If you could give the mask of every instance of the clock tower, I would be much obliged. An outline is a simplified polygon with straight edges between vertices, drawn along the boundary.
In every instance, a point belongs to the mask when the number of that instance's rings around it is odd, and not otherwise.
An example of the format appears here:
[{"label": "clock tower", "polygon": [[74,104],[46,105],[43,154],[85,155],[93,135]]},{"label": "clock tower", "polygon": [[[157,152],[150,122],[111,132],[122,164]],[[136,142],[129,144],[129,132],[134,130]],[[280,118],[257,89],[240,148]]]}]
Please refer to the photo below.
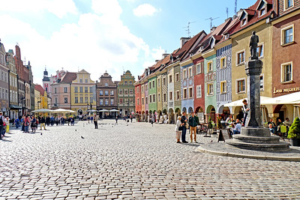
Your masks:
[{"label": "clock tower", "polygon": [[45,69],[43,78],[42,82],[43,80],[43,87],[44,89],[47,93],[51,93],[50,80],[50,78],[48,76],[48,70],[47,72],[46,67]]}]

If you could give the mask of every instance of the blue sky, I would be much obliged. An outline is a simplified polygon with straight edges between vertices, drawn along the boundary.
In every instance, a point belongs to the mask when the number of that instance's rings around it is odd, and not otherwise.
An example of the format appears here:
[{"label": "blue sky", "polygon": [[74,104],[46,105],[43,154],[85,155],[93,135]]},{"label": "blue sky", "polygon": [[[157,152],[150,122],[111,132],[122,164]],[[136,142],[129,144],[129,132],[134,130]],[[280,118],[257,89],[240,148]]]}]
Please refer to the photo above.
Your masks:
[{"label": "blue sky", "polygon": [[[220,25],[227,17],[226,10],[228,6],[230,17],[234,15],[234,0],[179,0],[175,1],[167,0],[51,0],[12,0],[8,1],[0,0],[1,4],[0,11],[0,26],[5,27],[0,33],[0,37],[5,46],[6,50],[13,49],[16,42],[20,45],[23,59],[30,60],[34,70],[35,83],[41,83],[42,73],[46,65],[51,75],[57,70],[63,68],[69,71],[76,71],[83,68],[92,74],[92,79],[97,80],[106,69],[113,76],[114,80],[119,80],[123,70],[129,69],[136,76],[141,74],[144,68],[152,65],[156,59],[160,59],[164,51],[171,52],[180,46],[180,37],[188,36],[185,27],[191,22],[190,29],[191,37],[204,29],[208,34],[210,27],[210,21],[205,19],[210,17],[219,18],[213,21],[213,25]],[[257,0],[238,0],[238,9],[250,7]]]}]

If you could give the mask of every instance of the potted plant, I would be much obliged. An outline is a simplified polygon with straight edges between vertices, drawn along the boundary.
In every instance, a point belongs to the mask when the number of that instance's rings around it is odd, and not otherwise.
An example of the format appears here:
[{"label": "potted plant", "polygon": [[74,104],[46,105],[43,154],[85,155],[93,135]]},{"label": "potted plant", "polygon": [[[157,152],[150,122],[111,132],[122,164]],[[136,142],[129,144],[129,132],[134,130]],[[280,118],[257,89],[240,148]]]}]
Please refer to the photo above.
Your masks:
[{"label": "potted plant", "polygon": [[300,146],[300,120],[297,116],[297,119],[296,117],[293,123],[289,129],[288,134],[288,138],[291,139],[292,142],[292,146]]}]

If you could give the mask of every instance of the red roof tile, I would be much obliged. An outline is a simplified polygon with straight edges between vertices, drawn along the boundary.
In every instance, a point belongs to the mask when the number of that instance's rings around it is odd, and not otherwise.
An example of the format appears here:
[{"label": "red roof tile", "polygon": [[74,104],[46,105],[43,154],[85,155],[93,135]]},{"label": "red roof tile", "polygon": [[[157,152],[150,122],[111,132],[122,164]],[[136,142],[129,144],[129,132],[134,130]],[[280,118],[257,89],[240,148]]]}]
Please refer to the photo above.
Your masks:
[{"label": "red roof tile", "polygon": [[66,72],[66,73],[62,78],[61,82],[59,83],[72,83],[72,81],[73,81],[77,78],[77,74],[74,72]]},{"label": "red roof tile", "polygon": [[40,92],[40,95],[44,96],[42,95],[44,95],[44,91],[45,91],[41,85],[37,84],[36,83],[34,87],[35,89],[36,90]]}]

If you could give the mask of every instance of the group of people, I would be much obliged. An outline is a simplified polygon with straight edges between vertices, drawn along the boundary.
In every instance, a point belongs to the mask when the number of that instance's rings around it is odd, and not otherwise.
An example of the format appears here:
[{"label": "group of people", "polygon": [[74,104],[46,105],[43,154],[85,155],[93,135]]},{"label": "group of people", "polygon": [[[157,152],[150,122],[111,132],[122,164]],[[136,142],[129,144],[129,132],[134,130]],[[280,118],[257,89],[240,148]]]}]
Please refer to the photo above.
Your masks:
[{"label": "group of people", "polygon": [[[192,144],[194,138],[194,142],[197,143],[197,137],[196,135],[197,131],[197,127],[200,123],[199,122],[199,118],[194,114],[196,113],[192,112],[190,117],[187,120],[186,114],[187,113],[183,112],[182,116],[178,116],[175,129],[176,135],[177,143],[188,143],[186,140],[186,132],[189,127],[190,131],[190,135],[191,142]],[[181,137],[181,142],[180,140]]]},{"label": "group of people", "polygon": [[268,126],[271,133],[274,134],[282,136],[285,136],[287,133],[289,128],[292,124],[290,120],[288,119],[290,118],[286,118],[284,122],[279,118],[277,119],[277,123],[274,122],[273,119],[270,119],[269,123],[268,121]]}]

